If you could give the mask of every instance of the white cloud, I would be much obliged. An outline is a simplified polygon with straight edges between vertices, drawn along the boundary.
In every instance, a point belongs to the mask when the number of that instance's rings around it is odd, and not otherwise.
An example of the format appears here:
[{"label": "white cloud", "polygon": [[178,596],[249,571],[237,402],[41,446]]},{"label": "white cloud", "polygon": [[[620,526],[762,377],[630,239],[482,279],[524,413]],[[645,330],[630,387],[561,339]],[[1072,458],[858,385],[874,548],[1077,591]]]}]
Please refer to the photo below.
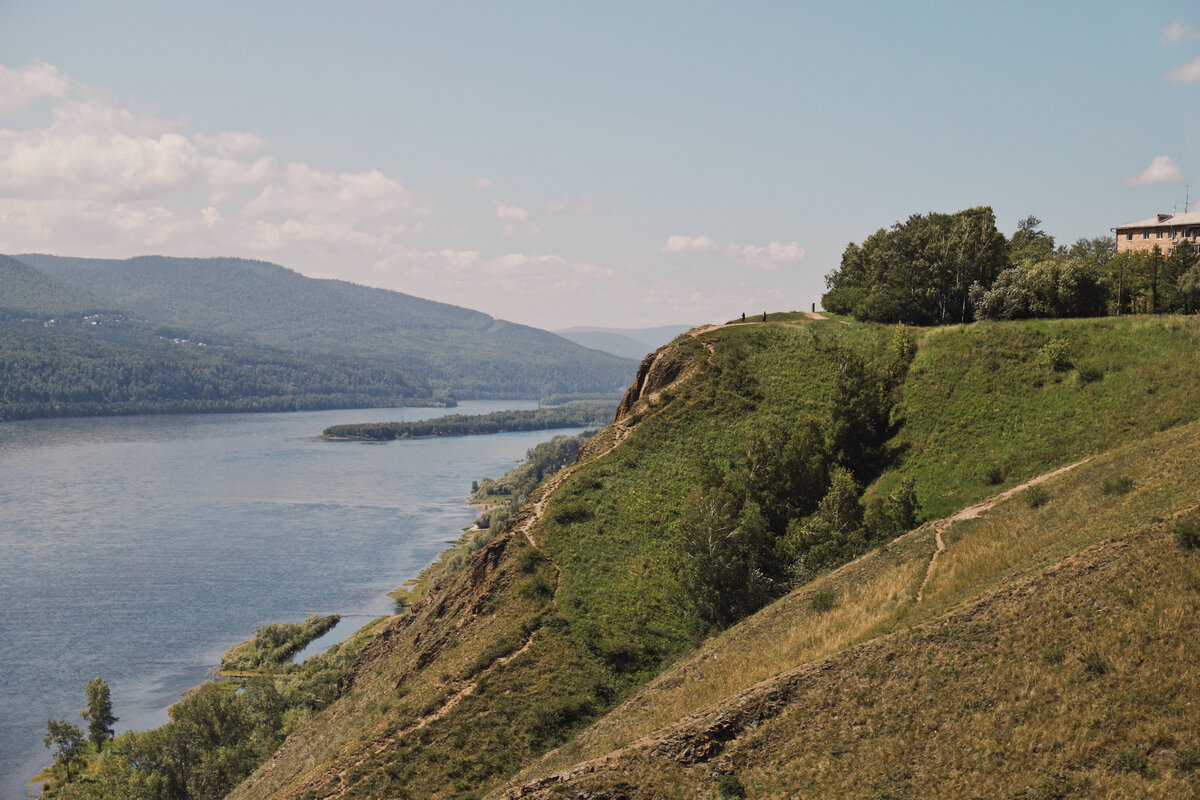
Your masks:
[{"label": "white cloud", "polygon": [[432,200],[419,193],[408,189],[400,182],[374,169],[361,173],[341,173],[318,170],[304,163],[290,163],[283,171],[281,176],[264,187],[259,195],[243,205],[239,211],[247,216],[276,215],[310,221],[336,220],[342,222],[389,220],[427,216],[433,211]]},{"label": "white cloud", "polygon": [[477,176],[469,182],[470,187],[477,190],[483,190],[495,186],[494,182],[488,178],[483,176]]},{"label": "white cloud", "polygon": [[799,262],[805,257],[805,249],[797,242],[783,243],[773,240],[762,246],[752,245],[722,244],[707,236],[692,237],[680,235],[671,235],[660,249],[665,253],[700,252],[717,253],[734,262],[753,269],[770,271],[775,270],[786,264]]},{"label": "white cloud", "polygon": [[555,214],[567,214],[578,215],[593,212],[595,207],[592,204],[585,201],[577,201],[568,196],[561,199],[549,201],[545,204],[545,209],[548,213]]},{"label": "white cloud", "polygon": [[1164,46],[1175,45],[1187,40],[1200,40],[1200,32],[1188,25],[1184,23],[1177,21],[1165,27],[1162,33],[1162,43]]},{"label": "white cloud", "polygon": [[1147,168],[1137,175],[1127,177],[1124,181],[1125,186],[1139,186],[1162,183],[1174,183],[1183,182],[1184,178],[1178,165],[1168,156],[1156,156]]},{"label": "white cloud", "polygon": [[1200,83],[1200,57],[1197,57],[1188,63],[1170,70],[1165,74],[1164,78],[1169,81],[1179,83]]},{"label": "white cloud", "polygon": [[236,131],[227,131],[212,135],[196,134],[193,139],[197,147],[203,151],[214,152],[223,157],[240,157],[249,155],[259,151],[267,144],[266,140],[253,133]]},{"label": "white cloud", "polygon": [[18,110],[43,97],[65,97],[70,88],[70,80],[54,66],[40,62],[35,62],[13,69],[0,64],[0,114]]},{"label": "white cloud", "polygon": [[505,223],[502,232],[504,236],[534,236],[541,233],[541,229],[533,222],[527,209],[518,206],[506,204],[501,201],[493,199],[492,202],[495,208],[495,212],[498,219]]}]

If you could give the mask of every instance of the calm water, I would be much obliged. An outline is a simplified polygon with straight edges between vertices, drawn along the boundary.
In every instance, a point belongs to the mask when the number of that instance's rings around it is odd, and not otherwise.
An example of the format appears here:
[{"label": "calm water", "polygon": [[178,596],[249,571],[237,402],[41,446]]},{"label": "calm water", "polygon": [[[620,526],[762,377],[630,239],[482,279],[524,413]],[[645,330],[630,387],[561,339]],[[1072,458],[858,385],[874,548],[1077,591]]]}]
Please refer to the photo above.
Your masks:
[{"label": "calm water", "polygon": [[393,607],[385,594],[416,574],[471,522],[475,513],[463,503],[472,479],[500,474],[555,431],[370,444],[323,442],[313,438],[328,425],[344,422],[408,419],[532,406],[526,402],[464,402],[459,409],[381,409],[273,414],[189,415],[0,423],[0,799],[22,797],[25,782],[49,759],[41,741],[48,716],[79,720],[85,680],[102,676],[110,683],[119,730],[148,728],[166,721],[166,708],[217,664],[223,651],[268,621],[299,621],[314,612],[346,614],[335,639]]}]

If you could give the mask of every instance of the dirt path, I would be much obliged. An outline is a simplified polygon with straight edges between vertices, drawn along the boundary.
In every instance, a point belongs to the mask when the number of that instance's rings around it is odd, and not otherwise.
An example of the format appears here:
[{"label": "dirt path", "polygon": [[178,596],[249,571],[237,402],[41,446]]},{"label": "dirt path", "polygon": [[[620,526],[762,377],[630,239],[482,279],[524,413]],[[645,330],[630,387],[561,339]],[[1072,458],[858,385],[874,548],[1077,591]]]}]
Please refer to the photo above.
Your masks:
[{"label": "dirt path", "polygon": [[1079,461],[1038,476],[1002,492],[986,500],[963,509],[951,516],[932,523],[935,536],[936,549],[929,563],[924,577],[916,596],[916,603],[922,603],[925,590],[932,577],[938,557],[948,549],[942,535],[956,522],[975,518],[994,507],[998,503],[1008,499],[1016,494],[1071,470],[1089,461],[1091,456]]}]

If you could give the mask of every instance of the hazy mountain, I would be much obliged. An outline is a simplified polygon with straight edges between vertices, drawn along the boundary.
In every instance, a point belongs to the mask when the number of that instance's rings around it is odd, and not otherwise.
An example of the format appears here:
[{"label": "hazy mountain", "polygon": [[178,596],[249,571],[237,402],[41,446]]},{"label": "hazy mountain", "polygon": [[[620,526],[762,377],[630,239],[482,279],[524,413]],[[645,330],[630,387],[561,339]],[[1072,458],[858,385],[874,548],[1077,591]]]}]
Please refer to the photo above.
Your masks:
[{"label": "hazy mountain", "polygon": [[116,304],[99,298],[87,291],[50,276],[14,258],[0,255],[0,318],[16,316],[21,317],[39,317],[77,313],[81,314],[113,310]]},{"label": "hazy mountain", "polygon": [[611,354],[593,351],[546,331],[497,319],[486,314],[393,291],[366,287],[342,281],[313,279],[272,263],[234,258],[188,259],[146,256],[123,260],[70,258],[31,253],[17,257],[25,263],[147,317],[175,324],[251,338],[258,343],[285,350],[372,359],[381,366],[399,366],[408,374],[422,376],[435,388],[460,396],[537,396],[554,392],[602,392],[615,390],[631,381],[636,364]]},{"label": "hazy mountain", "polygon": [[660,347],[694,326],[688,325],[670,325],[657,327],[635,329],[594,327],[582,326],[556,330],[555,333],[582,346],[627,358],[641,359],[646,354]]}]

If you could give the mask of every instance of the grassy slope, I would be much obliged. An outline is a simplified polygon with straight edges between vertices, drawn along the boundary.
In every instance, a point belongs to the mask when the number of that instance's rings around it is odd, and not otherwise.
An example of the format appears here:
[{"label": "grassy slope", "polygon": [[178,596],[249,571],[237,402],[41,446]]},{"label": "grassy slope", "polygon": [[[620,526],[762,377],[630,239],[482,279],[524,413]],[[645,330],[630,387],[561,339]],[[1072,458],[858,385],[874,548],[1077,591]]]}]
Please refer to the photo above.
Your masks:
[{"label": "grassy slope", "polygon": [[[822,417],[833,372],[829,350],[837,342],[879,357],[892,333],[884,327],[788,319],[779,324],[725,328],[703,336],[715,346],[714,367],[704,367],[708,354],[699,341],[679,339],[667,353],[698,372],[635,408],[632,433],[612,453],[579,464],[550,496],[546,514],[531,532],[551,561],[531,559],[521,537],[502,536],[486,548],[477,563],[436,591],[381,639],[344,698],[324,713],[324,721],[290,739],[274,762],[235,793],[235,797],[473,796],[483,792],[567,738],[693,645],[677,604],[670,559],[673,522],[704,458],[728,459],[754,425],[784,424],[802,410]],[[1038,442],[1057,424],[1025,382],[995,386],[1015,426],[984,416],[978,437],[935,422],[948,402],[970,403],[969,398],[933,398],[925,408],[918,387],[938,385],[940,369],[954,385],[974,387],[996,371],[985,361],[970,367],[939,355],[942,337],[965,336],[969,345],[1040,326],[1040,322],[926,334],[906,394],[906,469],[915,472],[928,509],[980,498],[998,490],[976,475],[965,478],[947,466],[951,459],[987,452],[1018,432],[1017,444]],[[927,532],[869,558],[896,565],[883,584],[838,573],[824,580],[847,580],[843,592],[863,592],[870,622],[865,629],[836,623],[840,611],[831,612],[824,632],[808,645],[795,617],[785,614],[783,628],[740,649],[741,657],[789,640],[800,650],[762,661],[770,676],[780,663],[801,663],[898,626],[907,615],[932,614],[949,595],[932,583],[926,602],[914,613],[911,598],[933,547]],[[1147,405],[1141,385],[1106,378],[1063,395],[1063,406],[1095,389],[1113,392],[1111,404],[1146,406],[1129,431],[1123,419],[1102,417],[1087,438],[1056,448],[1026,447],[1020,474],[1038,474],[1116,442],[1150,434],[1180,412],[1177,395],[1157,389]],[[683,706],[664,705],[642,721],[627,716],[629,704],[537,770],[547,772],[617,746],[638,731],[647,732],[684,712],[725,697],[739,685],[733,669],[708,694],[684,692]],[[1149,338],[1165,337],[1139,370],[1176,377],[1197,374],[1196,322],[1120,321],[1109,324],[1151,327]],[[804,588],[737,628],[738,632],[786,609],[808,609]],[[1041,344],[1033,334],[1018,358],[1031,362]],[[617,434],[612,428],[588,446],[596,454]],[[1153,328],[1179,324],[1178,334]]]},{"label": "grassy slope", "polygon": [[[1200,754],[1200,709],[1193,701],[1200,689],[1200,653],[1195,644],[1200,606],[1200,554],[1181,551],[1172,540],[1173,514],[1200,517],[1200,425],[1193,424],[1108,453],[1047,484],[1050,501],[1034,510],[1020,493],[977,519],[954,524],[920,606],[912,602],[933,549],[929,529],[921,529],[779,601],[709,642],[569,745],[520,778],[544,775],[622,748],[587,777],[524,793],[539,798],[625,785],[643,786],[643,796],[679,797],[711,796],[716,772],[735,772],[753,797],[790,797],[801,786],[814,797],[1184,797],[1200,791],[1200,774],[1184,769],[1190,753]],[[813,611],[811,596],[828,588],[838,597],[832,612]],[[1136,487],[1127,494],[1103,492],[1105,481],[1132,476]],[[1103,675],[1089,671],[1083,659],[1094,652],[1107,665]],[[1123,769],[1137,762],[1137,753],[1147,757],[1146,771]],[[701,756],[698,745],[727,737]]]}]

